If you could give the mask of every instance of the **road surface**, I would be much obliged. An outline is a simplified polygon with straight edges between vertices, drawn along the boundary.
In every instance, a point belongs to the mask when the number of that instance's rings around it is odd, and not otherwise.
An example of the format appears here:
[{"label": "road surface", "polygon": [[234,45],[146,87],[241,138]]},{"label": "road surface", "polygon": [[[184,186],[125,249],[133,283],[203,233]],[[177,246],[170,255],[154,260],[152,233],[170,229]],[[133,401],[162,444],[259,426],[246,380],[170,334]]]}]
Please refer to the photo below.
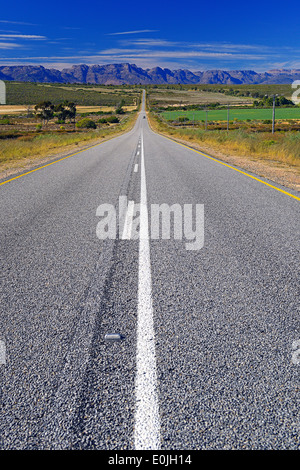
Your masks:
[{"label": "road surface", "polygon": [[[300,363],[299,286],[299,194],[271,182],[224,164],[157,134],[150,128],[143,108],[132,131],[0,185],[1,261],[0,320],[0,380],[1,386],[0,449],[192,450],[235,449],[299,449],[299,371]],[[162,205],[171,211],[169,237],[166,211],[158,233],[152,209]]]}]

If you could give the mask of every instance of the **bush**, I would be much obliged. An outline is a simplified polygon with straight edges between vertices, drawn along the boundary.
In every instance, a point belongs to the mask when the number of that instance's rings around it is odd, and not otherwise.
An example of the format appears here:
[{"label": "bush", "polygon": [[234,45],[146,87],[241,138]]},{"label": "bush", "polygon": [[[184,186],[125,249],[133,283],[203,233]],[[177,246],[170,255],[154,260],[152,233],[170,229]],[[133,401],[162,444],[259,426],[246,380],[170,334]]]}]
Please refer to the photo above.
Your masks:
[{"label": "bush", "polygon": [[118,123],[120,122],[118,117],[116,116],[109,116],[105,118],[100,118],[97,122],[102,124],[109,123]]},{"label": "bush", "polygon": [[0,124],[3,125],[9,125],[10,123],[9,119],[7,118],[2,118],[4,119],[0,119]]},{"label": "bush", "polygon": [[119,123],[119,118],[116,116],[110,116],[107,118],[107,122],[112,123]]},{"label": "bush", "polygon": [[96,129],[97,127],[96,123],[94,121],[87,118],[84,118],[77,122],[76,126],[77,128],[81,128]]},{"label": "bush", "polygon": [[264,140],[263,143],[266,147],[272,146],[272,145],[276,144],[276,141],[272,140]]}]

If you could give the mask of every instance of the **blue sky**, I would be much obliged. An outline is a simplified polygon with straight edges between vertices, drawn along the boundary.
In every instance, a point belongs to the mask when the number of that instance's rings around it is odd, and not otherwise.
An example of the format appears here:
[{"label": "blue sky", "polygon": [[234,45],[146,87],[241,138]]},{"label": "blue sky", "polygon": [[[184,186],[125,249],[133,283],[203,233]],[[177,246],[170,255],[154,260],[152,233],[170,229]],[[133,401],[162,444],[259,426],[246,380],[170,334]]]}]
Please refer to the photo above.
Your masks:
[{"label": "blue sky", "polygon": [[283,4],[264,0],[218,2],[214,1],[139,1],[68,1],[6,1],[0,10],[0,65],[14,65],[37,64],[60,69],[76,64],[103,64],[128,62],[144,68],[159,66],[172,69],[185,68],[192,70],[222,69],[227,70],[243,69],[261,71],[277,68],[300,69],[300,2],[293,0]]}]

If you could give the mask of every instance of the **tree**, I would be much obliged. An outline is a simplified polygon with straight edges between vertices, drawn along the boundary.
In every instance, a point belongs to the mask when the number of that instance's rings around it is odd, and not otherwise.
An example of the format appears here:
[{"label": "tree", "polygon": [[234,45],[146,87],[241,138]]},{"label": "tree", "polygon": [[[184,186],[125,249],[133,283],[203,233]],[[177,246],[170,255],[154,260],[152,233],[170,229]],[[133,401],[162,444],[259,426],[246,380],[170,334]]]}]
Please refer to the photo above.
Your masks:
[{"label": "tree", "polygon": [[58,119],[58,122],[61,123],[65,123],[66,117],[65,109],[63,105],[61,104],[60,104],[56,106],[54,110]]},{"label": "tree", "polygon": [[73,122],[75,126],[76,110],[76,104],[73,102],[71,102],[65,101],[64,104],[66,110],[67,116],[67,118],[71,121],[69,122]]},{"label": "tree", "polygon": [[55,106],[49,101],[43,101],[45,102],[41,102],[34,107],[36,116],[40,118],[41,119],[43,124],[47,126],[49,121],[53,118],[54,114],[54,110]]},{"label": "tree", "polygon": [[[255,100],[253,103],[253,106],[258,107],[256,106],[263,107],[272,107],[273,105],[273,96],[264,95],[260,101]],[[289,100],[283,96],[276,96],[275,99],[275,105],[276,107],[287,106],[295,106],[295,104],[290,100]]]},{"label": "tree", "polygon": [[56,114],[60,123],[65,123],[66,119],[69,119],[69,121],[75,123],[76,111],[76,107],[75,103],[66,101],[64,101],[64,102],[56,106],[55,109]]}]

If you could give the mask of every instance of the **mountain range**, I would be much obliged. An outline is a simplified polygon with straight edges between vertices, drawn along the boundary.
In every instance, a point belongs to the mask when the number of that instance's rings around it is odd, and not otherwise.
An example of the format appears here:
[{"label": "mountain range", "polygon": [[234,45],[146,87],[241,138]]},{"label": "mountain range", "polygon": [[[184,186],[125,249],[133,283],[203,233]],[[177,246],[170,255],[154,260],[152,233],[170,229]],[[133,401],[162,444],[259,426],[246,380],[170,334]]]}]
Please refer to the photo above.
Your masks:
[{"label": "mountain range", "polygon": [[250,70],[235,70],[231,71],[217,70],[197,71],[193,72],[187,69],[171,70],[166,68],[156,67],[149,69],[144,69],[133,64],[123,63],[121,64],[97,65],[86,65],[84,64],[76,65],[60,70],[50,68],[46,68],[40,65],[36,66],[31,65],[13,66],[0,66],[0,80],[47,83],[111,84],[113,85],[132,84],[227,84],[231,85],[238,84],[289,84],[296,80],[300,80],[300,69],[288,70],[284,69],[272,70],[265,72],[257,72]]}]

